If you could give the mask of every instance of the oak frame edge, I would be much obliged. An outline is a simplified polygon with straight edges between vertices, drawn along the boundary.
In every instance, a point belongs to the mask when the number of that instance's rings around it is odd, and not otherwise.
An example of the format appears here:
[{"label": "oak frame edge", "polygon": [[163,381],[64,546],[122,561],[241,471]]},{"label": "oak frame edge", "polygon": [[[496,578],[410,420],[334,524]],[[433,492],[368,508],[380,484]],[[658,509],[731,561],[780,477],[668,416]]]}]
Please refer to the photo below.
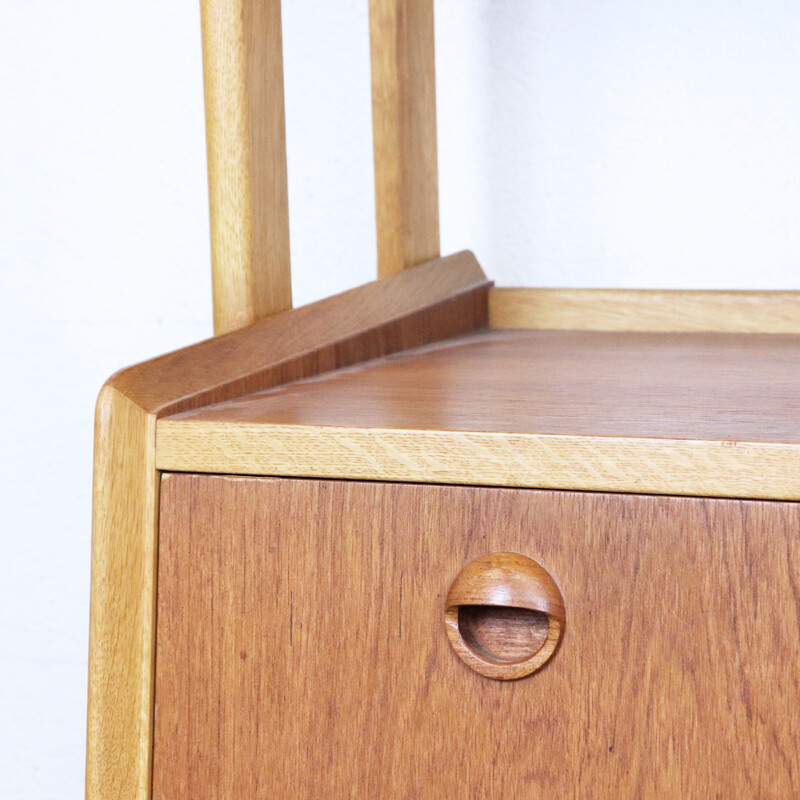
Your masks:
[{"label": "oak frame edge", "polygon": [[425,483],[578,491],[790,501],[800,501],[800,444],[541,434],[495,433],[460,431],[346,428],[317,426],[208,422],[164,418],[158,424],[157,465],[165,471]]},{"label": "oak frame edge", "polygon": [[155,465],[155,418],[108,383],[101,390],[96,407],[95,430],[88,693],[86,767],[86,800],[114,799],[149,800],[152,758],[153,692],[153,666],[155,642],[155,602],[158,510],[160,474]]}]

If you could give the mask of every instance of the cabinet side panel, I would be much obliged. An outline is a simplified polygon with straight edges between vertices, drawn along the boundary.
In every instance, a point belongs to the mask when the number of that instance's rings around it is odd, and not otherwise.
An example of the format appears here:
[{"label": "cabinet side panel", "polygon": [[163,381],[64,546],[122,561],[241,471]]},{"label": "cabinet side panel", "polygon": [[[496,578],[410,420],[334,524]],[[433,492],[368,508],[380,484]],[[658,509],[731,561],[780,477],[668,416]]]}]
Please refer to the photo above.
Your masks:
[{"label": "cabinet side panel", "polygon": [[[154,800],[238,798],[419,798],[754,797],[795,798],[800,781],[800,515],[797,504],[520,490],[208,476],[170,475],[162,481],[154,768]],[[558,582],[566,605],[566,628],[560,648],[542,671],[520,681],[494,682],[468,670],[449,647],[443,620],[445,595],[455,575],[471,560],[492,551],[518,551],[538,560]]]}]

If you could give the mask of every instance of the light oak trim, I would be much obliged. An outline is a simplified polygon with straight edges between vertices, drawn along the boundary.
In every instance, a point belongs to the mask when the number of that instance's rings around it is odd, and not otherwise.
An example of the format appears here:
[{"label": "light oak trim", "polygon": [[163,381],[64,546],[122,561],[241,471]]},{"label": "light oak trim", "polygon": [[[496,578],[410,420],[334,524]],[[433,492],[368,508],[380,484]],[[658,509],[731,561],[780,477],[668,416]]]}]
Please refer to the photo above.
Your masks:
[{"label": "light oak trim", "polygon": [[433,0],[369,0],[376,208],[378,253],[378,275],[384,277],[439,256],[439,226]]},{"label": "light oak trim", "polygon": [[96,417],[86,794],[88,800],[150,800],[154,657],[154,623],[159,473],[156,464],[156,418],[244,394],[486,326],[488,282],[473,255],[461,253],[258,323],[119,372],[108,380],[99,397]]},{"label": "light oak trim", "polygon": [[208,162],[215,333],[225,333],[291,307],[289,232],[280,0],[202,0],[201,7]]},{"label": "light oak trim", "polygon": [[800,333],[800,291],[710,291],[495,288],[490,293],[489,307],[490,325],[497,328],[667,332],[794,333]]},{"label": "light oak trim", "polygon": [[161,470],[235,474],[315,477],[596,491],[762,499],[800,500],[800,445],[768,443],[446,431],[370,429],[216,422],[162,419],[157,424],[157,466]]},{"label": "light oak trim", "polygon": [[155,415],[148,414],[111,386],[103,387],[96,410],[92,552],[92,572],[86,772],[86,800],[146,800],[150,797],[153,708],[153,671],[155,620],[156,550],[159,484],[154,451]]}]

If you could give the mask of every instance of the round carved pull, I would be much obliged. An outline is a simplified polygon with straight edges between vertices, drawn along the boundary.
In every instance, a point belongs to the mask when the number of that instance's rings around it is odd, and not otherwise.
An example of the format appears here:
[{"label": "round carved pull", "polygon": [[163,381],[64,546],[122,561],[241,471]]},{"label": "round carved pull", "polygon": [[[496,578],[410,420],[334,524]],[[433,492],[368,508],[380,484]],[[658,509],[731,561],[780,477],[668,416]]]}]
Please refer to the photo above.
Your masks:
[{"label": "round carved pull", "polygon": [[556,650],[565,626],[565,613],[563,597],[551,575],[536,561],[518,553],[493,553],[472,561],[458,575],[451,586],[446,599],[445,622],[449,640],[458,656],[473,670],[487,677],[500,680],[513,680],[529,675],[544,665]]}]

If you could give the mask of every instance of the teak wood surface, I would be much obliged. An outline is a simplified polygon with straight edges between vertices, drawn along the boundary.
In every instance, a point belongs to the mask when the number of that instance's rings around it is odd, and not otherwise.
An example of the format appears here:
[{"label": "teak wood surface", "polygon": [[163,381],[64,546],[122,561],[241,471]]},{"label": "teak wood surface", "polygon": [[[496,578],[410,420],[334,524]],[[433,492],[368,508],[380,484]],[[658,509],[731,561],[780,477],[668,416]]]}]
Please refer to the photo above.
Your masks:
[{"label": "teak wood surface", "polygon": [[479,328],[486,325],[488,283],[472,254],[465,253],[437,261],[207,341],[116,373],[104,386],[97,404],[95,440],[86,792],[88,800],[149,800],[151,776],[157,525],[160,474],[156,465],[156,421],[159,416],[242,394]]},{"label": "teak wood surface", "polygon": [[351,478],[800,500],[800,335],[686,334],[486,330],[326,375],[162,419],[158,425],[157,464],[165,470]]},{"label": "teak wood surface", "polygon": [[[162,482],[154,767],[154,800],[240,798],[509,798],[796,798],[800,779],[800,510],[798,504],[475,488],[181,475],[168,475]],[[455,575],[472,559],[497,550],[524,553],[543,565],[557,581],[564,599],[567,623],[561,646],[545,667],[531,677],[509,682],[489,680],[466,668],[449,646],[444,626],[445,595]]]},{"label": "teak wood surface", "polygon": [[[471,561],[458,575],[449,590],[445,602],[444,618],[451,645],[464,663],[481,675],[500,680],[514,680],[530,675],[545,664],[557,649],[566,622],[563,598],[553,578],[542,565],[525,555],[511,552],[494,552]],[[546,622],[546,632],[542,638],[542,616]]]}]

